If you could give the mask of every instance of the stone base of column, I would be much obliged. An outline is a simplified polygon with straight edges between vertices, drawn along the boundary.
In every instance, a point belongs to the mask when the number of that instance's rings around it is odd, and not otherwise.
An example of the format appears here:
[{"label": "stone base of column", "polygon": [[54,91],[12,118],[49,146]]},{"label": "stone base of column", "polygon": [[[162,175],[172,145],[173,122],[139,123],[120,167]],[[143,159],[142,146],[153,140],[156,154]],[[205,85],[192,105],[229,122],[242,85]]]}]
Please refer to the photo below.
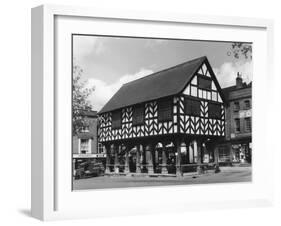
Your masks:
[{"label": "stone base of column", "polygon": [[129,166],[125,166],[124,173],[128,174],[129,172],[130,174]]},{"label": "stone base of column", "polygon": [[183,174],[180,169],[181,168],[177,168],[176,171],[176,176],[180,177],[184,175]]},{"label": "stone base of column", "polygon": [[109,167],[106,167],[105,173],[108,174],[110,173],[110,171]]},{"label": "stone base of column", "polygon": [[141,169],[140,166],[137,166],[136,169],[136,173],[141,173]]},{"label": "stone base of column", "polygon": [[214,172],[216,173],[219,173],[221,171],[218,164],[216,165],[215,166]]},{"label": "stone base of column", "polygon": [[204,172],[203,168],[201,167],[203,166],[197,166],[197,173],[199,174],[203,174]]},{"label": "stone base of column", "polygon": [[119,167],[115,167],[114,170],[115,173],[119,173]]},{"label": "stone base of column", "polygon": [[154,173],[153,166],[154,165],[148,165],[147,168],[148,174],[153,174]]},{"label": "stone base of column", "polygon": [[168,174],[168,171],[166,166],[162,166],[161,173],[162,174]]}]

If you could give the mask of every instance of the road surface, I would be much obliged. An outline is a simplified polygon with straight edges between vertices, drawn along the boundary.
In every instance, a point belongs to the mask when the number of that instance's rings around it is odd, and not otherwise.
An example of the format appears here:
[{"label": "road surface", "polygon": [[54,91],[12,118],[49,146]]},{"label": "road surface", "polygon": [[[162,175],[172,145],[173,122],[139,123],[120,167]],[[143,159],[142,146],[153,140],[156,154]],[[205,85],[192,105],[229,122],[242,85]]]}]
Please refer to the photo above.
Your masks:
[{"label": "road surface", "polygon": [[216,174],[212,173],[203,174],[194,176],[172,177],[142,177],[120,176],[106,176],[75,180],[73,182],[73,190],[91,189],[114,188],[138,187],[149,186],[181,185],[196,184],[219,183],[240,182],[251,182],[252,171],[251,167],[221,167],[221,172]]}]

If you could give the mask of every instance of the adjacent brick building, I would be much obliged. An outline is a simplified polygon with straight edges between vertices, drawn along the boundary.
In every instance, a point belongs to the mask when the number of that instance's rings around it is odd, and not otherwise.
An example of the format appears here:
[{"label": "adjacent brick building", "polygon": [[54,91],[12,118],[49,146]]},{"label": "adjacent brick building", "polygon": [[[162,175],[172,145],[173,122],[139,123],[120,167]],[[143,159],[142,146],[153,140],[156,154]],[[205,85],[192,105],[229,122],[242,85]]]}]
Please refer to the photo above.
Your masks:
[{"label": "adjacent brick building", "polygon": [[73,144],[72,148],[73,158],[74,169],[76,169],[79,165],[80,164],[86,161],[91,161],[104,162],[106,156],[103,150],[102,145],[98,143],[98,121],[97,112],[95,111],[84,111],[81,113],[85,121],[86,121],[85,125],[77,135],[73,136]]},{"label": "adjacent brick building", "polygon": [[243,80],[241,75],[238,72],[235,85],[230,87],[224,88],[223,91],[225,98],[227,102],[226,113],[225,141],[219,146],[219,162],[224,163],[251,163],[252,149],[252,87],[252,83],[246,84]]}]

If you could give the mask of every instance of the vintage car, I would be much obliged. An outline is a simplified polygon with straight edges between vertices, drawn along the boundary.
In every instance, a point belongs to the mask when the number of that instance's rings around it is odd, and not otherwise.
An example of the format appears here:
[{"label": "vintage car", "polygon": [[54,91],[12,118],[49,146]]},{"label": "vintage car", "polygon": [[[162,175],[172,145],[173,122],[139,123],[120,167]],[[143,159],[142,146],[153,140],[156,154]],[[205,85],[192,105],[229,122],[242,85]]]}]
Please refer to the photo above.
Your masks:
[{"label": "vintage car", "polygon": [[75,179],[79,179],[92,177],[103,176],[104,174],[105,169],[102,163],[98,163],[93,161],[88,161],[80,164],[79,166],[75,171]]}]

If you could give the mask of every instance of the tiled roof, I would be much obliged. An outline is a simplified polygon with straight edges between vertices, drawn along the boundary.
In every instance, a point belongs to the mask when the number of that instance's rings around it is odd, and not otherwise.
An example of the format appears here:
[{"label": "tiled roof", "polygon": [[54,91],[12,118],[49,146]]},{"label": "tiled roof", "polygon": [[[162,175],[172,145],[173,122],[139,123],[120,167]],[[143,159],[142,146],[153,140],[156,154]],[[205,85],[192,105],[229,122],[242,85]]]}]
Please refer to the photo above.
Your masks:
[{"label": "tiled roof", "polygon": [[208,58],[204,56],[175,66],[152,74],[142,78],[133,81],[123,85],[115,94],[105,105],[99,112],[98,114],[107,112],[122,108],[128,106],[153,100],[177,94],[181,92],[205,60]]}]

